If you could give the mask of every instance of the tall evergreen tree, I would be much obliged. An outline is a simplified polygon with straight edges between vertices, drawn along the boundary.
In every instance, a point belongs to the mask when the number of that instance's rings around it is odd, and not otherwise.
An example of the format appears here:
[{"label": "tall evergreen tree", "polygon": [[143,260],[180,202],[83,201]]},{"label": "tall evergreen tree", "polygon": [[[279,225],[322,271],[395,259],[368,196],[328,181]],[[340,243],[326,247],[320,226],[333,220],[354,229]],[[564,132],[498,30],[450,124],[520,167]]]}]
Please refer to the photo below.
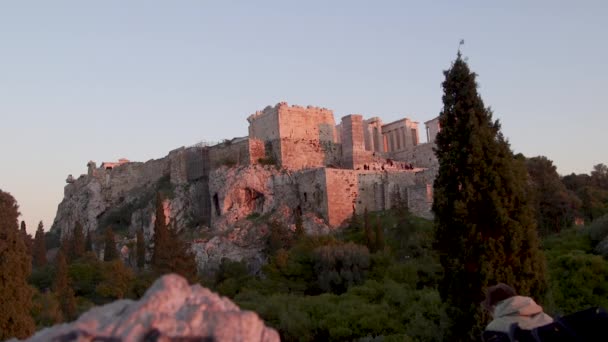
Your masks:
[{"label": "tall evergreen tree", "polygon": [[526,164],[530,180],[530,187],[533,191],[533,195],[532,202],[535,208],[536,220],[538,229],[541,234],[558,233],[561,229],[569,227],[573,224],[574,220],[577,215],[581,202],[573,192],[569,191],[562,182],[552,161],[543,156],[539,156],[526,159]]},{"label": "tall evergreen tree", "polygon": [[53,284],[53,290],[60,304],[61,311],[65,320],[69,321],[76,318],[76,301],[74,291],[71,286],[68,271],[68,266],[66,258],[62,249],[59,249],[56,258],[56,272]]},{"label": "tall evergreen tree", "polygon": [[87,231],[85,241],[85,252],[92,252],[93,250],[91,233],[87,228]]},{"label": "tall evergreen tree", "polygon": [[34,332],[35,326],[30,314],[33,292],[27,282],[29,276],[31,272],[31,258],[27,251],[19,230],[18,219],[19,214],[17,202],[9,193],[0,190],[0,298],[2,302],[0,306],[0,340],[8,339],[12,337],[25,338]]},{"label": "tall evergreen tree", "polygon": [[24,221],[21,221],[20,228],[20,234],[24,242],[28,255],[32,255],[33,241],[32,237],[31,235],[27,233],[26,224]]},{"label": "tall evergreen tree", "polygon": [[116,247],[115,236],[111,227],[108,227],[105,232],[104,239],[104,255],[103,260],[106,261],[111,261],[119,258],[118,252]]},{"label": "tall evergreen tree", "polygon": [[363,225],[366,243],[367,246],[370,252],[375,252],[376,250],[374,234],[372,227],[370,225],[369,220],[369,216],[367,208],[365,208],[363,216],[363,221],[364,219]]},{"label": "tall evergreen tree", "polygon": [[44,222],[40,221],[37,229],[35,235],[33,250],[33,261],[34,267],[44,267],[47,263],[46,252],[47,254],[45,234],[43,227],[43,223]]},{"label": "tall evergreen tree", "polygon": [[143,229],[139,229],[137,232],[136,239],[136,250],[137,262],[137,266],[140,270],[144,268],[145,262],[145,241],[143,231]]},{"label": "tall evergreen tree", "polygon": [[69,241],[69,252],[68,259],[71,261],[75,260],[83,256],[85,251],[85,238],[83,228],[80,222],[77,221],[73,230],[72,235]]},{"label": "tall evergreen tree", "polygon": [[172,272],[176,273],[192,281],[197,271],[194,255],[190,252],[186,243],[180,239],[175,229],[170,229],[167,225],[164,210],[162,198],[160,194],[157,194],[156,211],[156,216],[154,228],[154,247],[152,259],[152,265],[155,271],[159,274],[164,274]]},{"label": "tall evergreen tree", "polygon": [[376,217],[375,227],[376,237],[375,235],[376,241],[375,246],[378,251],[384,251],[385,247],[385,243],[384,232],[383,228],[380,222],[380,218]]},{"label": "tall evergreen tree", "polygon": [[538,298],[546,288],[545,265],[544,257],[540,251],[533,211],[526,194],[527,176],[524,162],[515,159],[508,143],[502,135],[499,122],[492,119],[492,112],[486,108],[477,92],[476,75],[471,72],[459,52],[457,58],[449,70],[445,71],[443,109],[439,117],[441,130],[436,137],[437,146],[435,152],[439,161],[439,170],[434,185],[434,197],[433,210],[435,214],[436,245],[444,271],[444,276],[439,285],[440,295],[449,304],[452,323],[450,340],[479,340],[483,329],[489,318],[479,305],[483,298],[483,289],[498,282],[510,283],[520,293]]}]

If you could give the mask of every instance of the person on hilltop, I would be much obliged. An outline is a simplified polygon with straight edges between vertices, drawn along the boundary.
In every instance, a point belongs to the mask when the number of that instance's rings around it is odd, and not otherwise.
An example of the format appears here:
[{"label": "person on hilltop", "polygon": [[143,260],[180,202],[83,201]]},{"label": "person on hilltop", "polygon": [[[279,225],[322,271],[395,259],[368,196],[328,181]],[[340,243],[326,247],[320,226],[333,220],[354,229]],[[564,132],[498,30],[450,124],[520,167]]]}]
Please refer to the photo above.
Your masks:
[{"label": "person on hilltop", "polygon": [[500,338],[488,339],[488,336],[497,335],[508,336],[512,325],[517,324],[521,330],[530,330],[553,322],[553,318],[543,312],[542,307],[535,302],[532,298],[524,296],[519,296],[512,287],[503,283],[499,283],[486,289],[486,298],[483,305],[490,313],[493,319],[486,328],[484,334],[484,340],[489,341],[501,340]]}]

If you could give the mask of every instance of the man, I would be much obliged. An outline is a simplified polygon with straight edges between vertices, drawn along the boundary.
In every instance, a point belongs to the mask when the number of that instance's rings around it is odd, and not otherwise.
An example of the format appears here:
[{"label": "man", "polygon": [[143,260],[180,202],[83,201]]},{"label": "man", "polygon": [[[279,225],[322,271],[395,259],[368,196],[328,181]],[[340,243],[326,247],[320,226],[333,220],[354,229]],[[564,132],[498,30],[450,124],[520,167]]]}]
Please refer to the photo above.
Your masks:
[{"label": "man", "polygon": [[516,322],[522,330],[531,330],[537,327],[552,323],[553,319],[548,315],[544,313],[542,307],[537,304],[532,298],[523,296],[518,296],[515,290],[511,287],[503,283],[489,287],[486,292],[486,299],[483,304],[488,311],[492,314],[493,319],[486,328],[486,332],[497,332],[509,334],[510,328]]}]

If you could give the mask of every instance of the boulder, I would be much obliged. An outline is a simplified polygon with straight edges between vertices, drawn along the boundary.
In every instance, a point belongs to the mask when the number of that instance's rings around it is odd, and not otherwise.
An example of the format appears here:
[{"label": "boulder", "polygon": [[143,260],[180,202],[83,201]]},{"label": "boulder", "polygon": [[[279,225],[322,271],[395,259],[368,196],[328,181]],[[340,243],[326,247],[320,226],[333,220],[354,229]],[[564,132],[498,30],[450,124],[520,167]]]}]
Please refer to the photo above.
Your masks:
[{"label": "boulder", "polygon": [[279,335],[274,329],[266,327],[263,322],[256,313],[242,310],[227,298],[220,296],[197,284],[190,286],[186,280],[177,275],[171,274],[159,278],[139,301],[121,300],[102,306],[93,308],[83,314],[74,322],[58,325],[42,330],[26,341],[179,341],[280,341]]}]

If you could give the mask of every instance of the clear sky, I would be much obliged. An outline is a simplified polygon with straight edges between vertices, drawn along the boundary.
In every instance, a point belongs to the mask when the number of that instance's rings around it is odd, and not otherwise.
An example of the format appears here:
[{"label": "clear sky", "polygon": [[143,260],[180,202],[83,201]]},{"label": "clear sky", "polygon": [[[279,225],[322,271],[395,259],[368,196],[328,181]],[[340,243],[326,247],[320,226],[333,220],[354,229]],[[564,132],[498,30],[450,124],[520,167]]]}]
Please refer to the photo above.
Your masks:
[{"label": "clear sky", "polygon": [[608,126],[607,98],[608,82],[608,1],[269,1],[43,1],[0,1],[0,189],[14,194],[31,233],[41,219],[49,229],[62,196],[67,174],[85,174],[87,161],[114,161],[123,156],[136,162],[162,157],[175,148],[205,140],[215,141],[247,134],[247,115],[277,102],[333,108],[337,120],[351,113],[382,117],[386,122],[405,116],[422,123],[440,112],[442,73],[455,57],[460,38],[466,39],[462,52],[478,76],[479,90],[486,104],[492,107],[514,149],[528,156],[544,155],[553,160],[561,174],[589,172],[596,163],[608,163],[605,136]]}]

